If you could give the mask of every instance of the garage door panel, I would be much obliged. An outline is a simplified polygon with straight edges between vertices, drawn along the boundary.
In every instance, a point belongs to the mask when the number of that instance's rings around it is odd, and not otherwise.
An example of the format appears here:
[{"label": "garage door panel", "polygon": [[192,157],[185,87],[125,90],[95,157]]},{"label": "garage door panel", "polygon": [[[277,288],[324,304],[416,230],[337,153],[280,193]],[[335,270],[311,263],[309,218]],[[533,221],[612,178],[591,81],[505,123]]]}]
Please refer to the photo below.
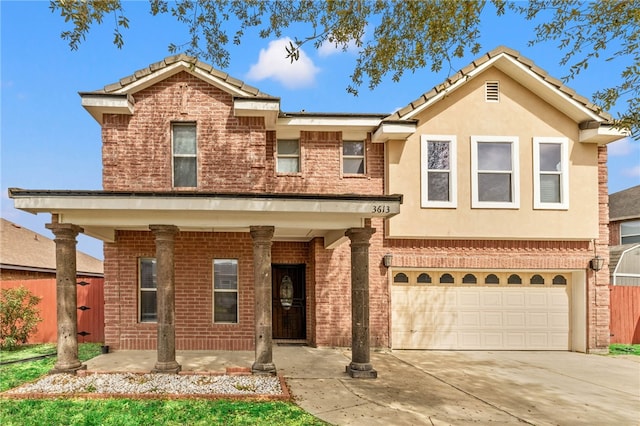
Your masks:
[{"label": "garage door panel", "polygon": [[459,299],[459,305],[461,308],[472,309],[477,309],[481,306],[480,299],[480,294],[476,291],[466,291],[462,290]]},{"label": "garage door panel", "polygon": [[569,320],[568,315],[560,312],[549,313],[549,327],[556,328],[569,328]]},{"label": "garage door panel", "polygon": [[[504,345],[503,332],[491,332],[485,331],[481,333],[481,348],[492,347],[503,347]],[[475,349],[480,349],[478,348],[472,348]]]},{"label": "garage door panel", "polygon": [[482,289],[485,291],[480,294],[481,298],[481,307],[487,308],[503,306],[503,296],[502,292],[497,291],[493,290],[489,290],[485,288]]},{"label": "garage door panel", "polygon": [[476,348],[481,347],[482,335],[480,332],[463,332],[458,334],[458,347],[461,346],[469,348]]},{"label": "garage door panel", "polygon": [[503,307],[512,309],[517,308],[521,309],[525,308],[525,302],[526,298],[523,290],[519,290],[509,289],[505,289],[504,303]]},{"label": "garage door panel", "polygon": [[527,325],[527,315],[523,312],[504,312],[504,319],[505,319],[504,323],[506,327],[511,327],[522,328]]},{"label": "garage door panel", "polygon": [[471,312],[459,312],[457,324],[461,327],[476,327],[481,321],[481,313],[477,311]]},{"label": "garage door panel", "polygon": [[535,313],[528,313],[526,316],[527,319],[526,324],[529,328],[545,328],[549,326],[549,314],[546,312],[542,312],[538,313],[534,312]]},{"label": "garage door panel", "polygon": [[503,327],[503,316],[501,312],[488,312],[484,311],[480,313],[482,320],[479,325],[483,327]]},{"label": "garage door panel", "polygon": [[413,349],[539,350],[569,350],[569,300],[567,287],[558,288],[547,286],[543,288],[524,285],[518,288],[503,286],[486,286],[425,285],[421,286],[394,286],[392,290],[392,339],[394,348]]}]

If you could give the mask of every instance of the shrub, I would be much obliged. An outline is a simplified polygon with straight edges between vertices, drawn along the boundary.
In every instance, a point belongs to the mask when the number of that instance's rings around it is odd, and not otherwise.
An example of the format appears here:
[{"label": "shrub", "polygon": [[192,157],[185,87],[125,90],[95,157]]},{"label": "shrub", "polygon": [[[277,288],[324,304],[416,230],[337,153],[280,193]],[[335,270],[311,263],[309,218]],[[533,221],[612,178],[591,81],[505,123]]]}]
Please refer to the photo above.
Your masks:
[{"label": "shrub", "polygon": [[27,289],[23,287],[16,288],[5,288],[0,290],[0,349],[12,350],[16,348],[27,341],[29,335],[36,331],[38,323],[42,321],[36,306],[42,299],[34,295]]}]

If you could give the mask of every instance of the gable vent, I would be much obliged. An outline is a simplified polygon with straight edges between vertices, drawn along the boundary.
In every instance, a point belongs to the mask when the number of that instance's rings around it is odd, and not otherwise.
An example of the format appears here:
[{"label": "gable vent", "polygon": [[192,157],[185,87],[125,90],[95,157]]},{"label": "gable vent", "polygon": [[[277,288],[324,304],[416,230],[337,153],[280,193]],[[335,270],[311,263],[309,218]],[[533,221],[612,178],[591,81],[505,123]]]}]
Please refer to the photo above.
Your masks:
[{"label": "gable vent", "polygon": [[499,102],[499,82],[497,81],[487,81],[485,84],[485,98],[486,102]]}]

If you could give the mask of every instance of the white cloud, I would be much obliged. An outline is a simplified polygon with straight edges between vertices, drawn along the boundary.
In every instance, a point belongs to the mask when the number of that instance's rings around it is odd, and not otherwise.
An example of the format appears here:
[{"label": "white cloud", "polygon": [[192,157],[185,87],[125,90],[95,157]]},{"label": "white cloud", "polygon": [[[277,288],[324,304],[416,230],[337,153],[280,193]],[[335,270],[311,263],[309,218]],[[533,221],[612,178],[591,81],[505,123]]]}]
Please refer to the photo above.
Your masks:
[{"label": "white cloud", "polygon": [[[318,55],[321,57],[325,57],[343,52],[342,46],[336,46],[335,43],[325,40],[318,49]],[[348,43],[347,52],[357,52],[358,48],[354,40],[353,40]]]},{"label": "white cloud", "polygon": [[247,79],[259,81],[271,78],[279,82],[289,89],[293,89],[311,86],[315,83],[315,76],[320,70],[306,54],[301,48],[300,52],[299,59],[292,63],[290,59],[286,57],[286,49],[292,40],[287,37],[281,39],[269,42],[267,49],[261,49],[257,63],[252,65],[246,77]]},{"label": "white cloud", "polygon": [[631,138],[624,138],[624,139],[617,141],[607,145],[607,149],[608,155],[613,156],[626,156],[630,154],[633,150],[637,148],[637,146],[632,145]]},{"label": "white cloud", "polygon": [[634,178],[639,177],[640,179],[640,166],[634,166],[636,167],[627,168],[622,170],[622,174],[627,177],[631,177]]}]

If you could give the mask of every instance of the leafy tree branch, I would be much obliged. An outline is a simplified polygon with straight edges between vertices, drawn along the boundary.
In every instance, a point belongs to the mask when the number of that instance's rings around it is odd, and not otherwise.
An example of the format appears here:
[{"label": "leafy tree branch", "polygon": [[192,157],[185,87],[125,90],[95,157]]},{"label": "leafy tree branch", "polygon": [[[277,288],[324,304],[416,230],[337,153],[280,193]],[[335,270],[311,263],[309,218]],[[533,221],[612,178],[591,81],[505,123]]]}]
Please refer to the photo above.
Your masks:
[{"label": "leafy tree branch", "polygon": [[[488,0],[325,0],[176,0],[149,0],[151,15],[169,14],[188,29],[190,40],[167,46],[170,53],[181,51],[209,62],[220,68],[228,68],[231,58],[228,48],[229,42],[239,46],[248,30],[257,28],[260,38],[280,38],[285,30],[296,24],[304,24],[312,29],[310,34],[300,35],[285,50],[291,61],[298,60],[301,46],[311,44],[317,49],[325,42],[345,51],[354,44],[358,49],[356,62],[347,91],[356,95],[363,84],[373,90],[385,77],[398,82],[406,73],[429,67],[434,73],[446,67],[453,74],[452,59],[464,57],[467,53],[478,54],[483,47],[479,44],[481,17]],[[560,65],[567,68],[564,82],[574,78],[595,61],[617,61],[625,66],[620,74],[605,80],[602,85],[611,84],[594,93],[594,102],[604,110],[609,110],[622,101],[627,107],[616,117],[615,125],[629,130],[637,140],[640,135],[640,0],[606,0],[587,2],[576,0],[530,0],[526,3],[489,0],[500,17],[507,8],[538,24],[531,45],[555,41],[562,56]],[[60,34],[75,51],[94,26],[102,24],[105,16],[114,16],[114,44],[120,48],[125,44],[122,30],[130,26],[121,0],[50,0],[50,8],[72,26]]]}]

